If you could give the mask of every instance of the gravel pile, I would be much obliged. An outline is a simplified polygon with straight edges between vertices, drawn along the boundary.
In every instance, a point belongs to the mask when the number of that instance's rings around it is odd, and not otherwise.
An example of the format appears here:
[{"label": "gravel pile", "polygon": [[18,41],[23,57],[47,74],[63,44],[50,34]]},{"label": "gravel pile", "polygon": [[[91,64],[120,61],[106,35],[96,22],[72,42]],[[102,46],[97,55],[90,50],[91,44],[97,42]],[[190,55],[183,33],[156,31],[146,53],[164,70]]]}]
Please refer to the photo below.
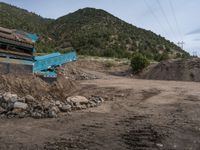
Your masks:
[{"label": "gravel pile", "polygon": [[52,100],[39,100],[30,95],[26,95],[25,97],[20,97],[16,94],[12,94],[9,92],[5,92],[7,93],[1,93],[0,96],[0,118],[11,118],[18,117],[16,118],[32,117],[37,119],[44,118],[53,118],[58,117],[59,114],[68,112],[76,110],[80,110],[92,107],[95,107],[99,105],[104,101],[102,97],[96,96],[92,96],[88,98],[81,96],[72,96],[67,98],[63,101],[57,100],[50,99]]}]

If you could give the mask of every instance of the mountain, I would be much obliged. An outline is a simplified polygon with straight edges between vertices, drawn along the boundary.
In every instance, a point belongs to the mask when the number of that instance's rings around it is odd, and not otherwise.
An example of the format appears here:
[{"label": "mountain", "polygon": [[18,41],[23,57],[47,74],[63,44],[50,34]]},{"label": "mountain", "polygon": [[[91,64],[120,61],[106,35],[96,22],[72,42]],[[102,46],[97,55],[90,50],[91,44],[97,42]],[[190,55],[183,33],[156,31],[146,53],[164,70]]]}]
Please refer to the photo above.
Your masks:
[{"label": "mountain", "polygon": [[34,13],[29,12],[26,10],[18,8],[14,6],[9,5],[1,2],[0,5],[0,16],[1,20],[0,21],[0,25],[7,28],[13,28],[30,32],[40,33],[44,33],[48,31],[45,28],[45,27],[48,23],[52,21],[53,20],[47,19],[45,19],[38,15]]},{"label": "mountain", "polygon": [[173,43],[160,36],[153,33],[153,32],[142,29],[127,23],[103,10],[91,8],[85,8],[56,19],[57,20],[43,18],[38,15],[5,3],[0,3],[0,17],[1,19],[0,26],[19,29],[30,32],[34,32],[41,36],[41,42],[39,42],[37,46],[39,50],[44,49],[42,50],[46,52],[54,50],[58,50],[62,52],[70,50],[75,49],[81,54],[102,56],[115,57],[128,57],[135,52],[139,52],[151,59],[159,60],[166,57],[179,57],[183,56],[188,55],[187,53]]}]

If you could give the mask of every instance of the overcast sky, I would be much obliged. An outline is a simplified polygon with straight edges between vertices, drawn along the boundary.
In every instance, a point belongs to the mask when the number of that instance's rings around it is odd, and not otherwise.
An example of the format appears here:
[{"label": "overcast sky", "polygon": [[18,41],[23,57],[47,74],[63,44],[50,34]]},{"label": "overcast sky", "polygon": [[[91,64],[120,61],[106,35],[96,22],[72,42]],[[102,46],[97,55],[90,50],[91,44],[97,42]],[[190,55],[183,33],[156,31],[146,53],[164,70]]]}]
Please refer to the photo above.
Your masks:
[{"label": "overcast sky", "polygon": [[81,8],[88,7],[103,9],[125,21],[132,24],[145,29],[151,30],[156,33],[161,35],[177,44],[179,40],[185,42],[184,49],[192,54],[196,51],[196,52],[200,57],[200,11],[199,13],[200,5],[200,0],[0,0],[1,2],[5,2],[28,10],[36,13],[44,17],[51,18],[57,18],[59,17],[75,11]]}]

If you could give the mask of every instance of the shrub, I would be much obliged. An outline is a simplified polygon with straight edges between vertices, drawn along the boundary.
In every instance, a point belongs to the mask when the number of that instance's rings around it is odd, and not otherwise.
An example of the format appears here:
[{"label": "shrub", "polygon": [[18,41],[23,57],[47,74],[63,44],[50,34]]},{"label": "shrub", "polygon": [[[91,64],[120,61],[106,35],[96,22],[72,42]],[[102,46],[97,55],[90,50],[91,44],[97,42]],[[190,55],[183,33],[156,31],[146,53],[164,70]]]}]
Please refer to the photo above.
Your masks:
[{"label": "shrub", "polygon": [[139,53],[138,53],[134,55],[133,56],[131,59],[131,66],[133,70],[134,73],[137,73],[141,71],[149,65],[150,63],[148,59],[146,57]]},{"label": "shrub", "polygon": [[160,60],[160,61],[167,60],[170,58],[167,52],[165,52],[161,55]]}]

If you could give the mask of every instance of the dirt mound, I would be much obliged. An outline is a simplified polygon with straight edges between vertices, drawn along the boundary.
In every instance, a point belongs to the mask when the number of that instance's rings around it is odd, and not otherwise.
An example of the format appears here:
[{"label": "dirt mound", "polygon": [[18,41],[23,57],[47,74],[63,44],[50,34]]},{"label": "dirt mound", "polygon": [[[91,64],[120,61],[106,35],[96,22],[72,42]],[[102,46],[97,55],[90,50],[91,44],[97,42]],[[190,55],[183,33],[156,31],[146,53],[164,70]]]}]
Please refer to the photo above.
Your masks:
[{"label": "dirt mound", "polygon": [[76,61],[78,62],[72,62],[65,65],[59,68],[58,72],[63,76],[72,80],[90,80],[97,79],[99,78],[95,75],[87,72],[83,70],[81,66],[80,67],[80,62]]},{"label": "dirt mound", "polygon": [[163,80],[168,80],[187,81],[191,81],[200,82],[200,59],[198,58],[191,58],[193,59],[188,59],[174,60],[164,61],[156,65],[150,67],[141,74],[140,77],[144,79],[148,79]]},{"label": "dirt mound", "polygon": [[76,84],[75,82],[70,80],[71,79],[66,79],[63,77],[62,76],[58,77],[57,81],[56,81],[52,83],[48,83],[44,81],[40,78],[35,76],[21,76],[5,75],[7,76],[2,75],[1,77],[0,75],[0,91],[1,93],[6,92],[11,92],[16,94],[20,96],[32,95],[34,97],[41,100],[46,98],[49,99],[66,99],[66,97],[70,95],[70,93],[74,91],[76,88]]}]

